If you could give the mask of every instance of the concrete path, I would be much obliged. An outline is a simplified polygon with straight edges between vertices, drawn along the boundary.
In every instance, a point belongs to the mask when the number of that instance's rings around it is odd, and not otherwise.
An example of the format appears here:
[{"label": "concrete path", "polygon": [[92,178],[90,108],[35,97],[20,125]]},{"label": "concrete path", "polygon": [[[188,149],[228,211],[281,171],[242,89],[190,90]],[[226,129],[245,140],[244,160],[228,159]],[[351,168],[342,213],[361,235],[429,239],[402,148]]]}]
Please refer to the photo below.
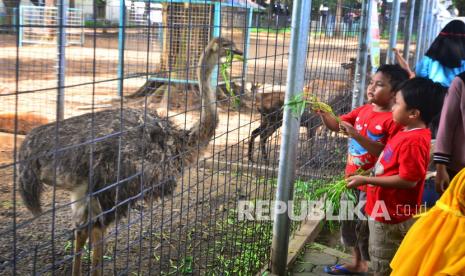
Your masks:
[{"label": "concrete path", "polygon": [[329,275],[323,272],[323,268],[328,265],[333,265],[339,263],[350,262],[351,256],[345,253],[323,245],[316,243],[312,243],[307,245],[306,246],[305,251],[302,255],[298,257],[290,271],[289,275],[299,276],[303,276],[322,275],[328,276]]}]

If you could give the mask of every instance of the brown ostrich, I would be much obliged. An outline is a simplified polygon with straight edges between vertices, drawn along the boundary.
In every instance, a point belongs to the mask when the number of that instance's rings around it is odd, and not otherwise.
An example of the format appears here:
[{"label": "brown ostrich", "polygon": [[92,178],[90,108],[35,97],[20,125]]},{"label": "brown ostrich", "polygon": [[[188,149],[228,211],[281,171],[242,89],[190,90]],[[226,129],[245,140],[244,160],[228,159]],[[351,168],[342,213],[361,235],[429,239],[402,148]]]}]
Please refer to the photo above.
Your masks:
[{"label": "brown ostrich", "polygon": [[75,225],[75,241],[73,265],[73,275],[81,275],[81,251],[89,236],[93,247],[92,266],[92,275],[102,275],[103,236],[110,223],[115,222],[127,213],[130,200],[142,198],[148,201],[173,192],[176,185],[176,178],[182,174],[183,168],[194,162],[208,144],[218,123],[216,115],[216,95],[210,85],[211,74],[218,61],[230,51],[237,54],[242,54],[231,41],[221,38],[214,38],[208,45],[200,58],[197,73],[202,100],[201,118],[188,130],[176,128],[172,122],[158,116],[156,112],[133,109],[118,109],[86,114],[61,121],[58,125],[54,123],[41,126],[33,130],[26,136],[19,153],[20,161],[19,191],[26,206],[35,216],[41,213],[40,195],[46,185],[69,191],[71,195],[72,219]]}]

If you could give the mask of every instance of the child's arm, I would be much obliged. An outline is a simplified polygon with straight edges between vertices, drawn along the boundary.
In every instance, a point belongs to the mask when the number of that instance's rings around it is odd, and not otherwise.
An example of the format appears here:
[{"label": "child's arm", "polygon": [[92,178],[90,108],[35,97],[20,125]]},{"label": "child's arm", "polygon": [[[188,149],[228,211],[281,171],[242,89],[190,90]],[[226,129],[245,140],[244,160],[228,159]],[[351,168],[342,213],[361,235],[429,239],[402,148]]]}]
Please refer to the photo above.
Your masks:
[{"label": "child's arm", "polygon": [[355,175],[357,176],[351,176],[347,178],[347,183],[348,181],[347,187],[354,188],[368,183],[372,185],[389,188],[405,189],[415,187],[418,181],[411,181],[403,179],[398,175],[387,176],[373,177],[361,176]]},{"label": "child's arm", "polygon": [[395,55],[397,61],[402,68],[408,72],[410,78],[414,78],[416,73],[411,70],[409,65],[405,60],[400,53],[398,49],[394,48],[392,49]]},{"label": "child's arm", "polygon": [[336,118],[329,113],[321,111],[316,111],[317,114],[319,114],[321,118],[324,125],[329,129],[337,132],[340,130],[339,125],[339,123]]},{"label": "child's arm", "polygon": [[353,126],[348,123],[343,121],[340,126],[344,129],[348,136],[354,139],[364,148],[371,154],[375,156],[379,156],[383,150],[385,145],[379,142],[371,140],[371,139],[360,134]]}]

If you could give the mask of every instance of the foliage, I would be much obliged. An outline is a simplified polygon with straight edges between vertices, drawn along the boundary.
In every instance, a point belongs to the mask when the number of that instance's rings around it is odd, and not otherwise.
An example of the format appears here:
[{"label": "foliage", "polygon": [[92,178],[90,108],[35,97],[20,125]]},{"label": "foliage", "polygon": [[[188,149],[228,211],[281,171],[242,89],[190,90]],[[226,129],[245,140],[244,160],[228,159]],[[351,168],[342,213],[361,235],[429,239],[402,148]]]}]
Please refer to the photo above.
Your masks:
[{"label": "foliage", "polygon": [[281,28],[277,29],[273,28],[252,28],[250,29],[251,33],[259,33],[280,34],[289,33],[291,32],[291,28],[289,27],[285,27],[287,28]]},{"label": "foliage", "polygon": [[104,27],[110,27],[117,26],[117,24],[113,24],[110,22],[106,20],[95,20],[97,21],[91,20],[85,20],[84,25],[87,28],[92,28],[97,27],[95,28]]},{"label": "foliage", "polygon": [[[319,9],[320,5],[324,3],[329,7],[333,14],[334,13],[335,13],[337,6],[338,0],[316,0],[312,1],[312,7],[313,11],[319,11]],[[343,3],[343,7],[349,7],[353,8],[360,7],[361,0],[344,0]]]},{"label": "foliage", "polygon": [[223,78],[225,82],[227,92],[228,92],[233,99],[234,103],[234,104],[237,108],[240,104],[240,100],[236,97],[238,95],[235,95],[234,91],[231,90],[230,78],[228,74],[231,70],[230,69],[234,60],[244,61],[243,57],[242,56],[233,54],[231,51],[227,51],[226,59],[225,62],[220,65],[220,70]]},{"label": "foliage", "polygon": [[454,5],[458,10],[459,12],[459,15],[464,16],[465,14],[465,0],[454,0],[452,1]]},{"label": "foliage", "polygon": [[303,93],[299,93],[291,98],[291,100],[286,103],[283,107],[287,107],[291,109],[292,115],[298,119],[303,113],[308,103],[312,111],[322,111],[329,114],[333,117],[340,123],[340,119],[334,113],[332,108],[327,103],[321,102],[314,96],[309,96],[309,100],[305,99]]},{"label": "foliage", "polygon": [[227,220],[222,223],[217,224],[216,234],[220,236],[224,236],[224,240],[217,241],[213,250],[215,253],[215,263],[213,267],[206,271],[208,275],[234,275],[255,275],[265,264],[269,258],[272,235],[272,222],[268,221],[237,221],[237,211],[231,211],[228,216]]}]

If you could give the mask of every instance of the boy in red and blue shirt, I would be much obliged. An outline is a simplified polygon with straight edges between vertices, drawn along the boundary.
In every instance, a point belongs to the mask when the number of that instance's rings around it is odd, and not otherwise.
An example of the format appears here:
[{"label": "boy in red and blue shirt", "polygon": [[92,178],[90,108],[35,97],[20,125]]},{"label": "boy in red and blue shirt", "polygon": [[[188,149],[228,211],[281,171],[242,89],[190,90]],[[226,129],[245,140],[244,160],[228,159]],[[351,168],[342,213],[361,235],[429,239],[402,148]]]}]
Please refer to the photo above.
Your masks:
[{"label": "boy in red and blue shirt", "polygon": [[[350,138],[349,140],[348,157],[345,172],[346,177],[356,174],[361,170],[365,171],[372,168],[388,139],[400,130],[401,126],[395,123],[392,118],[392,106],[394,102],[394,98],[400,84],[408,79],[408,72],[403,69],[398,65],[383,65],[377,71],[371,79],[366,92],[368,103],[351,111],[350,113],[340,116],[341,124],[330,114],[318,111],[324,123],[330,130],[337,131],[344,130]],[[358,229],[365,229],[360,225],[364,222],[354,218],[354,220],[341,220],[341,235],[344,245],[352,248],[352,252],[354,259],[353,264],[338,264],[326,267],[325,272],[329,274],[346,274],[362,272],[367,272],[369,259],[368,248],[368,234]],[[359,201],[363,202],[366,199],[364,187],[359,187],[356,193]]]},{"label": "boy in red and blue shirt", "polygon": [[370,218],[368,222],[369,230],[369,249],[371,264],[376,275],[389,275],[390,271],[389,264],[407,231],[413,223],[413,217],[421,207],[421,201],[425,178],[429,162],[431,133],[427,126],[431,121],[441,110],[440,92],[442,87],[428,79],[420,78],[414,78],[404,83],[396,96],[392,114],[393,120],[405,127],[388,141],[374,168],[372,177],[362,176],[352,176],[347,179],[347,186],[353,188],[369,183],[367,187],[367,199],[365,211]]}]

